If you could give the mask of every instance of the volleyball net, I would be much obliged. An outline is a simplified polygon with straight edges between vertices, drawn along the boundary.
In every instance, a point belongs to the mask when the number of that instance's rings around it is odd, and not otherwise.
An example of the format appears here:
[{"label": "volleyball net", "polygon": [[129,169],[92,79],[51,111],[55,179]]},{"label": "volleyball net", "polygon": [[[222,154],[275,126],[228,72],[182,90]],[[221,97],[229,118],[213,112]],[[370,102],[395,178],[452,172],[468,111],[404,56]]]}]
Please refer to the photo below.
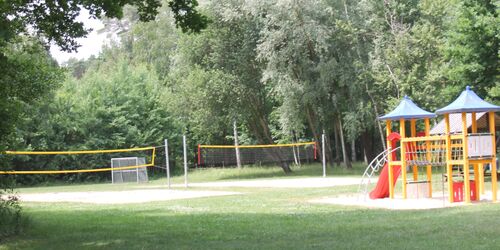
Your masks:
[{"label": "volleyball net", "polygon": [[317,147],[316,142],[300,142],[302,143],[279,144],[257,145],[241,145],[237,146],[231,145],[198,145],[197,158],[197,166],[214,167],[237,166],[237,153],[239,153],[240,162],[243,165],[279,164],[285,162],[294,163],[298,165],[315,161],[317,158]]},{"label": "volleyball net", "polygon": [[[62,174],[85,173],[114,171],[135,169],[153,167],[155,161],[156,147],[142,147],[138,148],[101,150],[54,151],[6,151],[1,154],[13,156],[11,170],[0,170],[0,175],[37,174]],[[147,159],[144,163],[127,166],[110,166],[110,162],[111,158],[122,157],[136,157],[141,156]],[[85,168],[82,166],[89,165],[97,166],[103,166],[101,167]],[[17,159],[14,156],[23,157]],[[70,168],[68,165],[72,165]]]}]

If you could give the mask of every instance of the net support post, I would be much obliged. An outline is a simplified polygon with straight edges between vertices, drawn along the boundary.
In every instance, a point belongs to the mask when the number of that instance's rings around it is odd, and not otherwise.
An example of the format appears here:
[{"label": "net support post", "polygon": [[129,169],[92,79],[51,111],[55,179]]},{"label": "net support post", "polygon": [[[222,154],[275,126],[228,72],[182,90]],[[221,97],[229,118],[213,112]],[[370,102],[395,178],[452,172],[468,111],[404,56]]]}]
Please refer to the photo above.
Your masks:
[{"label": "net support post", "polygon": [[111,162],[111,175],[112,179],[111,177],[112,181],[112,185],[113,184],[115,183],[114,176],[114,163],[112,159]]},{"label": "net support post", "polygon": [[169,159],[168,146],[168,140],[166,139],[164,140],[165,146],[165,152],[166,166],[167,184],[169,190],[171,188],[170,173]]},{"label": "net support post", "polygon": [[187,152],[186,137],[187,136],[183,135],[183,146],[184,164],[184,178],[185,186],[187,189],[188,185],[188,173],[187,156]]},{"label": "net support post", "polygon": [[323,132],[322,137],[322,161],[323,173],[323,177],[326,177],[326,165],[325,148],[325,135]]},{"label": "net support post", "polygon": [[[139,168],[137,167],[136,170],[136,175],[137,183],[139,183]],[[136,157],[135,160],[135,166],[137,166],[139,166],[138,157]]]},{"label": "net support post", "polygon": [[235,150],[237,165],[238,169],[241,169],[241,162],[239,146],[238,142],[238,138],[237,127],[236,120],[234,120],[233,124],[234,140]]}]

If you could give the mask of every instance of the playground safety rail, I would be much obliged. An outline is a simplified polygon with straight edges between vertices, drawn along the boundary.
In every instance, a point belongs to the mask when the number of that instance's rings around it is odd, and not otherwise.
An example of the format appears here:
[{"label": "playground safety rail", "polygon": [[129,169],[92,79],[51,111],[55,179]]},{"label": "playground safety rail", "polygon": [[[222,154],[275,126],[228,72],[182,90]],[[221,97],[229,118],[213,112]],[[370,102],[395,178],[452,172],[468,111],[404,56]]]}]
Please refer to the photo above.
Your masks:
[{"label": "playground safety rail", "polygon": [[358,188],[358,192],[365,200],[368,192],[368,186],[371,182],[371,178],[375,173],[379,172],[380,168],[384,166],[384,165],[388,160],[388,155],[400,149],[400,147],[398,147],[393,149],[389,148],[388,149],[383,151],[372,160],[364,172],[363,176],[362,177],[361,182]]}]

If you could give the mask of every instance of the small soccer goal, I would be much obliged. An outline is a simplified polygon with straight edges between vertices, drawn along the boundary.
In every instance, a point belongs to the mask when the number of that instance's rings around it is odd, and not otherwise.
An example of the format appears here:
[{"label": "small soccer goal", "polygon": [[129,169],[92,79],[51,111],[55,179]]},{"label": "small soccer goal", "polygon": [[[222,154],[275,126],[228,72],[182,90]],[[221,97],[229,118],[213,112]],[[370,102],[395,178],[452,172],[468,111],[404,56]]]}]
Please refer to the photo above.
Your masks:
[{"label": "small soccer goal", "polygon": [[111,164],[112,172],[111,170],[112,184],[116,183],[135,182],[140,183],[148,181],[148,176],[147,169],[143,167],[139,167],[130,169],[123,169],[115,170],[115,168],[119,168],[135,166],[142,166],[146,164],[145,157],[125,157],[123,158],[111,158]]}]

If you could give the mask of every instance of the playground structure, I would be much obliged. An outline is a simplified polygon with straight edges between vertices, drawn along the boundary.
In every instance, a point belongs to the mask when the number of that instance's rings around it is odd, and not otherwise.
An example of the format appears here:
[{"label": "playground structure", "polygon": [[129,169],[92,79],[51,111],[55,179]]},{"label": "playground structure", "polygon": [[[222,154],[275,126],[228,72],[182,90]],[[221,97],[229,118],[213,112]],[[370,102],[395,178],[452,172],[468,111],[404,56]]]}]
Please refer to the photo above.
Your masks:
[{"label": "playground structure", "polygon": [[[500,107],[491,104],[481,99],[468,86],[454,102],[449,105],[436,111],[436,114],[428,112],[418,107],[406,96],[394,110],[378,119],[386,121],[386,128],[388,149],[379,155],[369,166],[363,177],[370,176],[384,165],[376,187],[370,194],[370,199],[387,198],[394,199],[396,181],[400,173],[402,178],[402,198],[407,199],[409,184],[413,189],[417,186],[425,188],[424,197],[432,198],[432,167],[445,167],[449,203],[464,200],[467,204],[473,200],[480,200],[480,195],[484,194],[485,164],[489,165],[491,176],[492,201],[497,201],[497,184],[495,112],[500,111]],[[437,115],[444,115],[443,122],[432,129],[433,133],[431,135],[430,120]],[[454,124],[450,124],[450,116],[457,116],[461,117],[461,126]],[[486,117],[486,121],[479,128],[476,119],[478,112],[481,117]],[[399,134],[392,131],[393,121],[399,121]],[[424,119],[423,131],[417,132],[417,121]],[[425,168],[425,180],[419,180],[419,168]],[[407,174],[407,167],[411,168],[412,176],[408,181]],[[406,132],[409,120],[410,133]],[[444,127],[444,131],[440,132],[438,126]],[[400,147],[396,148],[398,140]]]}]

